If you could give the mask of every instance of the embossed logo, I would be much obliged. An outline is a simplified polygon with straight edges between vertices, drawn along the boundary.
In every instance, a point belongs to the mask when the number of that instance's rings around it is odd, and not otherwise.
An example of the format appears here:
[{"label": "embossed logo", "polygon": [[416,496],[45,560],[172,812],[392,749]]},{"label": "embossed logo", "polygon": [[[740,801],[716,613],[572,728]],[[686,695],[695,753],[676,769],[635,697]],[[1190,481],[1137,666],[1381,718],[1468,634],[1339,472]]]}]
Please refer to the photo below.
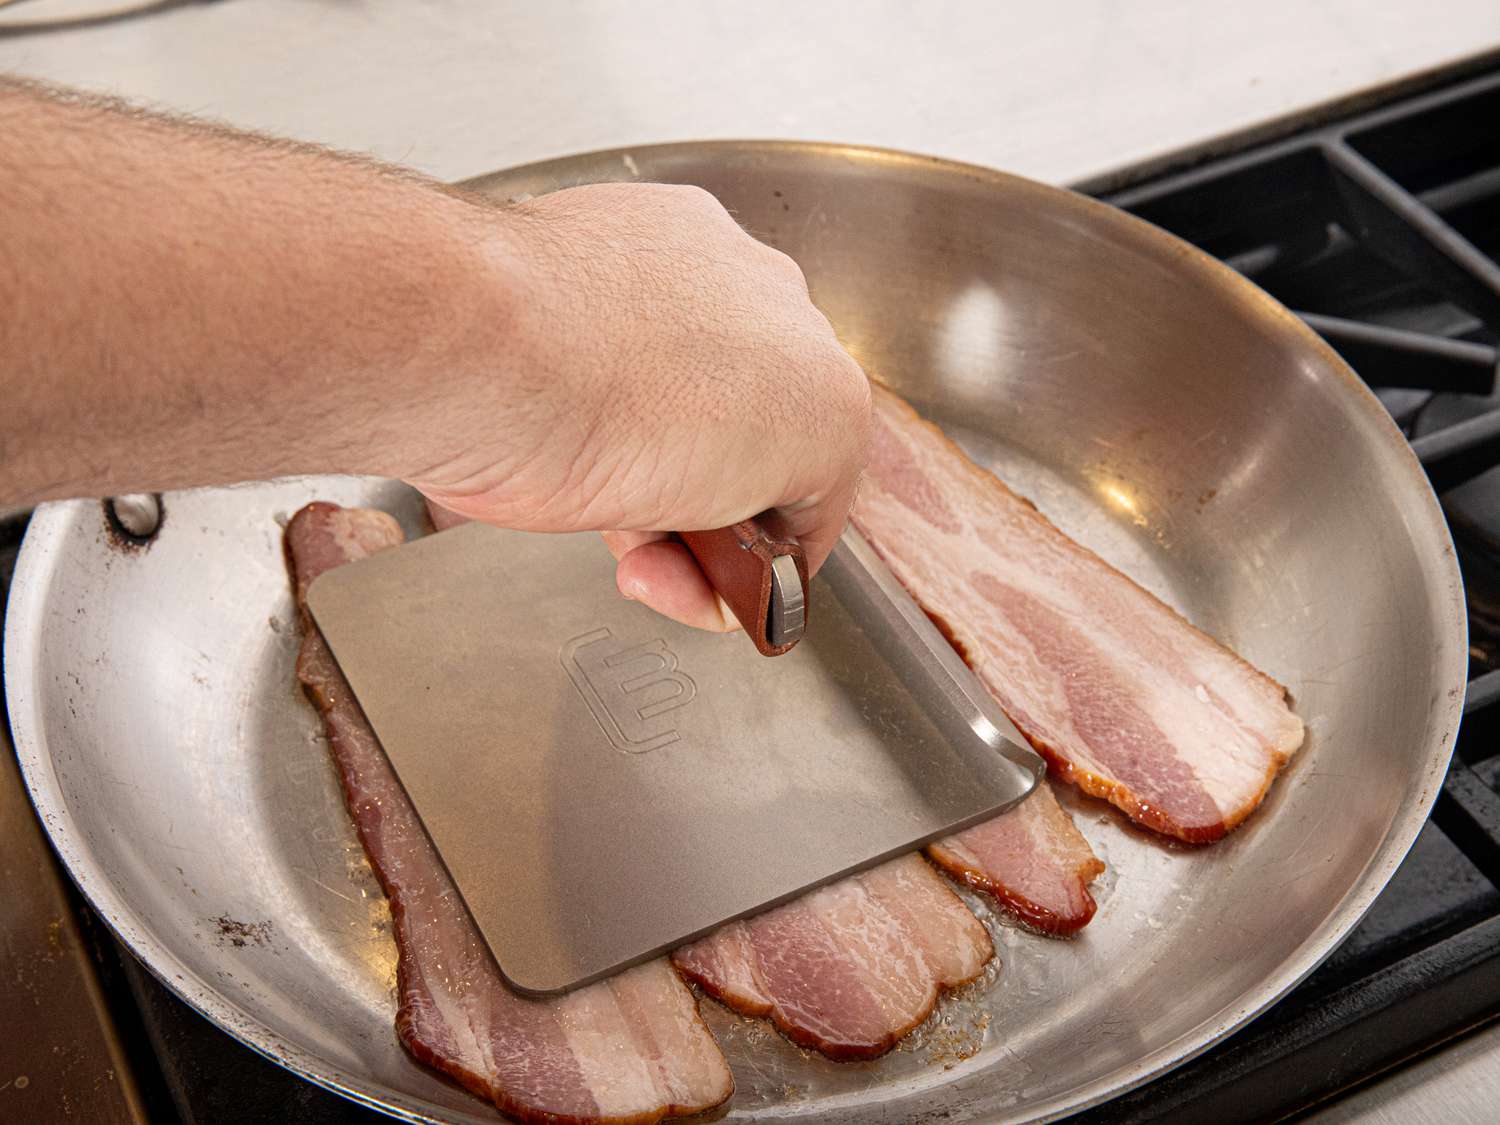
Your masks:
[{"label": "embossed logo", "polygon": [[559,653],[562,665],[612,745],[623,752],[641,754],[678,741],[680,737],[672,712],[694,700],[697,684],[677,667],[677,657],[661,639],[622,647],[605,626],[566,641]]}]

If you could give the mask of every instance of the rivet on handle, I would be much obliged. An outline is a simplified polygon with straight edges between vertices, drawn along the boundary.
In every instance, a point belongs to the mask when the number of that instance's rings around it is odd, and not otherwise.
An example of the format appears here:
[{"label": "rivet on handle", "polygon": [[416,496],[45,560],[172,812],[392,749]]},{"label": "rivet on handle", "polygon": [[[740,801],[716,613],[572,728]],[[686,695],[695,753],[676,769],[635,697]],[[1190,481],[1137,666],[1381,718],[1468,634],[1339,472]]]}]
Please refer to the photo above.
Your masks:
[{"label": "rivet on handle", "polygon": [[803,586],[795,558],[789,555],[775,557],[772,563],[772,579],[765,635],[772,646],[790,645],[801,638],[805,622],[805,602]]},{"label": "rivet on handle", "polygon": [[108,518],[126,535],[133,539],[143,542],[152,538],[160,527],[162,511],[159,495],[149,493],[124,495],[106,500],[105,505]]}]

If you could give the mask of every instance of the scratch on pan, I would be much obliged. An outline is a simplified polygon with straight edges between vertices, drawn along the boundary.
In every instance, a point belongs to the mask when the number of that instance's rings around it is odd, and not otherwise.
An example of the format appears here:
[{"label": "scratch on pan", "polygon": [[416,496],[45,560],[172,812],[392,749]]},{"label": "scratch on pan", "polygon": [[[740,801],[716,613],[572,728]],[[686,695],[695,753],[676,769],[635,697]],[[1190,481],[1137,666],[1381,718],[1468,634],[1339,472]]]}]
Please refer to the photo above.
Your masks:
[{"label": "scratch on pan", "polygon": [[637,163],[629,153],[623,153],[621,159],[626,168],[633,177],[639,178],[640,172]]},{"label": "scratch on pan", "polygon": [[329,885],[304,870],[297,869],[299,873],[326,892],[358,906],[359,901]]}]

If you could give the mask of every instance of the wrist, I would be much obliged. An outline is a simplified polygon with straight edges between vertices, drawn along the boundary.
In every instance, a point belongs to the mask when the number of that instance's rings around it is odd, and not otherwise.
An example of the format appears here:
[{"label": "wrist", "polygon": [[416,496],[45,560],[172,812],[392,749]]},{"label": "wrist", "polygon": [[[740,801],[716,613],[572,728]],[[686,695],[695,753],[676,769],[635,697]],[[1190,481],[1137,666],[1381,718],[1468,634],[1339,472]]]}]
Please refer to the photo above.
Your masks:
[{"label": "wrist", "polygon": [[418,456],[395,473],[453,511],[511,526],[568,524],[572,514],[556,509],[561,496],[581,486],[574,476],[595,460],[600,438],[617,430],[618,418],[610,412],[613,366],[621,356],[599,353],[607,331],[591,332],[608,313],[609,297],[595,286],[587,231],[576,232],[525,207],[493,207],[473,203],[457,229],[464,249],[454,255],[453,349],[441,374],[442,390],[412,448]]},{"label": "wrist", "polygon": [[[519,361],[525,306],[524,257],[502,211],[443,194],[427,223],[414,252],[398,254],[388,291],[406,295],[389,309],[397,335],[377,373],[383,385],[373,388],[357,377],[348,389],[359,401],[359,410],[380,415],[360,427],[359,464],[350,471],[401,478],[419,485],[454,474],[453,461],[463,458],[462,434],[471,433],[477,417],[484,417],[495,427],[508,428],[510,373]],[[381,433],[381,440],[364,441],[367,433]]]}]

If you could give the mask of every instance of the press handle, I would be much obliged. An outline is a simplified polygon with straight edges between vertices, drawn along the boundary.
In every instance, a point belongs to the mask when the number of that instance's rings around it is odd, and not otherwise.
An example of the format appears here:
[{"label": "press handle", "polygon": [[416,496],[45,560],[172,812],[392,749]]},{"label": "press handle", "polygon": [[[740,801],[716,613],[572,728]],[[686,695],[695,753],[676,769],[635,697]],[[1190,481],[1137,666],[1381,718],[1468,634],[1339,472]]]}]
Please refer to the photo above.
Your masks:
[{"label": "press handle", "polygon": [[725,601],[762,655],[779,656],[794,647],[805,631],[808,605],[808,577],[805,553],[795,538],[774,536],[761,520],[753,518],[715,531],[678,532],[718,595]]}]

